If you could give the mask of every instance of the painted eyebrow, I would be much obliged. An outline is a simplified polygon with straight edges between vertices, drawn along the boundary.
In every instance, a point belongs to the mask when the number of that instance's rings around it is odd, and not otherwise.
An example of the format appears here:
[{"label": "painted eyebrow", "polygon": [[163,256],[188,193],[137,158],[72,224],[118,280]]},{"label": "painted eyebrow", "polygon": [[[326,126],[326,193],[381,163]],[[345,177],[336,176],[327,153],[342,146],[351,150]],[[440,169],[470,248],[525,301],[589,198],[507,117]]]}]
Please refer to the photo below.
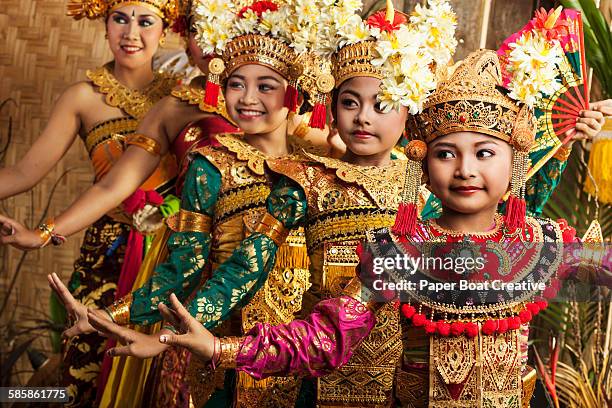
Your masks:
[{"label": "painted eyebrow", "polygon": [[481,141],[476,143],[475,146],[479,146],[485,144],[489,144],[498,145],[498,143],[496,141],[492,140],[484,140],[486,141]]},{"label": "painted eyebrow", "polygon": [[[341,92],[340,95],[347,93],[352,95],[359,99],[363,96],[357,92],[350,89],[346,89]],[[371,99],[376,100],[378,94],[374,94],[371,98]]]},{"label": "painted eyebrow", "polygon": [[441,147],[445,147],[456,148],[456,144],[448,142],[438,142],[433,145],[432,148]]},{"label": "painted eyebrow", "polygon": [[[129,19],[130,17],[129,15],[123,12],[119,11],[113,11],[112,15],[113,14],[117,14],[124,17]],[[139,18],[142,17],[154,17],[154,15],[148,14],[140,14],[137,16],[135,16]]]},{"label": "painted eyebrow", "polygon": [[[276,78],[272,76],[260,76],[262,77],[258,77],[257,80],[272,80],[280,84],[281,82]],[[236,78],[240,79],[244,81],[246,80],[246,77],[242,75],[238,74],[233,74],[229,77],[232,78]]]}]

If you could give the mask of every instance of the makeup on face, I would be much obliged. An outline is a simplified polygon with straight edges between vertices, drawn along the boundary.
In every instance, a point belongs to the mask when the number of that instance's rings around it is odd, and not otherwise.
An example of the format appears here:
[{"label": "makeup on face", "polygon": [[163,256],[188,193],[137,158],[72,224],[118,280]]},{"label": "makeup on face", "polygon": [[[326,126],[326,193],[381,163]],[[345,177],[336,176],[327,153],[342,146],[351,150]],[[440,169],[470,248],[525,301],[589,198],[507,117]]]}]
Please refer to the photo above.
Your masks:
[{"label": "makeup on face", "polygon": [[347,146],[347,160],[361,160],[355,156],[373,158],[372,162],[382,161],[388,162],[391,151],[403,133],[407,116],[407,110],[403,107],[398,111],[383,112],[377,99],[381,83],[379,79],[371,77],[355,77],[345,81],[338,90],[335,104],[335,120],[340,137]]},{"label": "makeup on face", "polygon": [[433,193],[442,201],[443,205],[459,213],[471,214],[480,211],[484,208],[494,208],[506,193],[510,182],[512,155],[512,150],[509,144],[497,138],[479,133],[473,132],[456,132],[448,135],[442,136],[430,143],[427,156],[427,170],[429,177],[429,186]]},{"label": "makeup on face", "polygon": [[109,43],[112,51],[115,56],[115,60],[121,62],[125,61],[128,65],[152,59],[153,55],[157,50],[163,31],[163,23],[160,17],[156,15],[146,8],[141,6],[125,6],[113,11],[109,16],[107,20],[107,31]]},{"label": "makeup on face", "polygon": [[231,117],[246,134],[258,134],[272,132],[284,123],[286,127],[288,111],[284,106],[284,98],[287,81],[279,74],[270,68],[257,64],[247,64],[240,67],[230,74],[225,85],[225,97],[227,110]]}]

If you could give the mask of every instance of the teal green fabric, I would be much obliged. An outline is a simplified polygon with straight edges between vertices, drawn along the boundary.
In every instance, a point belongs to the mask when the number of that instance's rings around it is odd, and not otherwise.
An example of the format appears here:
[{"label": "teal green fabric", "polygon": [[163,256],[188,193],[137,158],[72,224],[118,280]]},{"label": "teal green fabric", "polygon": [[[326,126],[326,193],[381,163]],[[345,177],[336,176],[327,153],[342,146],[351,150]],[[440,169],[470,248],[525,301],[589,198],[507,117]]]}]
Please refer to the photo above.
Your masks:
[{"label": "teal green fabric", "polygon": [[[191,314],[207,328],[212,329],[220,323],[230,317],[232,311],[247,304],[266,281],[268,275],[274,266],[276,254],[278,247],[268,236],[260,233],[254,233],[240,243],[229,258],[213,272],[212,277],[204,284],[188,307]],[[307,204],[306,197],[303,189],[288,178],[283,177],[275,186],[267,200],[267,209],[270,214],[283,223],[287,229],[291,229],[301,224],[306,219]]]},{"label": "teal green fabric", "polygon": [[[201,280],[205,269],[210,251],[211,235],[207,232],[176,232],[169,237],[168,244],[169,256],[166,262],[157,266],[152,277],[140,288],[133,292],[133,299],[130,311],[130,319],[132,323],[146,325],[161,321],[161,316],[157,308],[158,303],[163,302],[167,303],[168,296],[173,292],[182,302],[194,291]],[[212,217],[219,193],[221,184],[221,174],[207,159],[198,155],[191,164],[186,175],[182,198],[182,209],[203,214]],[[174,205],[169,202],[168,207]]]}]

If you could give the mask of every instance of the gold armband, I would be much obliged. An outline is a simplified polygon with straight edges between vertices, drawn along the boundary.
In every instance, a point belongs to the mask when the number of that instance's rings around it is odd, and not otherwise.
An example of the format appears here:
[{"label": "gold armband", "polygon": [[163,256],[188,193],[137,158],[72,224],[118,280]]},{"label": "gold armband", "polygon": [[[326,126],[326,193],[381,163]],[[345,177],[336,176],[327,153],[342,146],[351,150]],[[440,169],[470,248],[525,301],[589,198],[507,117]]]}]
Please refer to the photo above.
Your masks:
[{"label": "gold armband", "polygon": [[175,232],[201,232],[210,233],[212,226],[212,219],[207,215],[182,209],[180,209],[178,213],[168,218],[166,222],[169,228]]},{"label": "gold armband", "polygon": [[124,142],[126,146],[133,145],[137,146],[143,149],[149,153],[156,156],[161,156],[161,144],[157,141],[147,136],[140,134],[135,133],[127,136],[126,137]]},{"label": "gold armband", "polygon": [[265,235],[274,241],[279,248],[285,241],[289,233],[289,229],[285,228],[281,221],[280,221],[275,218],[270,214],[266,212],[258,224],[255,228],[254,231]]},{"label": "gold armband", "polygon": [[220,339],[220,351],[218,364],[224,368],[236,368],[236,361],[239,350],[240,352],[240,347],[243,341],[243,337],[225,337]]},{"label": "gold armband", "polygon": [[361,284],[359,277],[354,277],[345,287],[342,291],[342,295],[348,296],[356,300],[357,300],[373,313],[376,313],[377,310],[384,305],[384,303],[376,302],[375,296],[368,288]]},{"label": "gold armband", "polygon": [[130,308],[132,303],[133,297],[131,293],[127,295],[116,301],[105,309],[110,316],[114,323],[121,325],[127,325],[130,321]]},{"label": "gold armband", "polygon": [[553,157],[562,162],[567,161],[571,153],[571,147],[562,146],[554,153]]}]

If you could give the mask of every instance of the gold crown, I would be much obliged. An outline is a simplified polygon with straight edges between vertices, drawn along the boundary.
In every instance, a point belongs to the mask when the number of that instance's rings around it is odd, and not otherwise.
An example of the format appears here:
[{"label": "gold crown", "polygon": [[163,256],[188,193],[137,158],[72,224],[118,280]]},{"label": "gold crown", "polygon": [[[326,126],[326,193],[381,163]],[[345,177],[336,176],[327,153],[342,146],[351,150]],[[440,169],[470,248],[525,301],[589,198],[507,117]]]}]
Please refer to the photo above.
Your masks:
[{"label": "gold crown", "polygon": [[276,71],[284,77],[288,79],[296,79],[302,74],[303,70],[302,64],[297,61],[297,55],[289,45],[275,38],[268,36],[256,34],[248,34],[235,38],[227,43],[222,58],[225,63],[224,69],[219,72],[210,71],[215,74],[220,74],[224,71],[227,76],[236,69],[246,64],[255,63],[266,66]]},{"label": "gold crown", "polygon": [[381,80],[385,77],[381,68],[373,66],[371,62],[374,57],[375,47],[376,44],[374,40],[368,40],[345,46],[332,55],[333,69],[333,75],[335,79],[336,86],[340,86],[345,81],[357,76],[370,76]]},{"label": "gold crown", "polygon": [[110,13],[120,7],[128,5],[136,5],[148,8],[161,18],[167,24],[172,23],[178,15],[178,7],[177,0],[146,0],[136,1],[114,0],[70,0],[67,6],[67,15],[79,20],[83,18],[94,19],[105,17]]},{"label": "gold crown", "polygon": [[415,117],[411,127],[415,134],[423,140],[429,142],[440,136],[455,132],[472,131],[486,134],[504,140],[520,151],[527,151],[535,139],[536,129],[536,122],[532,112],[525,106],[521,107],[507,95],[501,86],[502,82],[501,69],[497,53],[489,50],[479,50],[471,54],[463,61],[453,66],[440,69],[437,88],[424,104],[423,112]]}]

